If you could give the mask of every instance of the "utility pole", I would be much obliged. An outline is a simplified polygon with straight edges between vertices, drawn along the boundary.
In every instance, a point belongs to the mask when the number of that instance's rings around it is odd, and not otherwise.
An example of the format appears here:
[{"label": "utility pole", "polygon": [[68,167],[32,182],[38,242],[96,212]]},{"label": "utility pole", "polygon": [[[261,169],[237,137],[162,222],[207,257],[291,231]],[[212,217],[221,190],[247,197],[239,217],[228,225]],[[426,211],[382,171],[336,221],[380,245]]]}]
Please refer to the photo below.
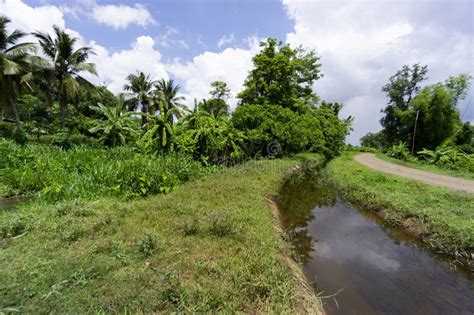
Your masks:
[{"label": "utility pole", "polygon": [[419,110],[417,110],[416,115],[414,127],[414,130],[412,142],[412,147],[411,154],[414,155],[415,140],[416,134],[417,121],[419,116]]}]

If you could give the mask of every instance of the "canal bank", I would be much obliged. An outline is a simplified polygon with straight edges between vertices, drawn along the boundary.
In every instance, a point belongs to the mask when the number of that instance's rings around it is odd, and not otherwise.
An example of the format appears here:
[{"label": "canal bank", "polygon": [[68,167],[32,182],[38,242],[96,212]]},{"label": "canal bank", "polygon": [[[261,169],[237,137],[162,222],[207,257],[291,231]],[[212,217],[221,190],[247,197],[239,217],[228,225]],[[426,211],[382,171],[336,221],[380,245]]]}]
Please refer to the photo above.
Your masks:
[{"label": "canal bank", "polygon": [[375,215],[373,211],[351,205],[344,200],[333,187],[319,178],[307,175],[289,177],[280,191],[278,203],[281,215],[281,221],[288,239],[293,244],[295,258],[302,265],[305,275],[313,284],[319,295],[329,297],[323,300],[327,314],[336,314],[359,313],[363,314],[384,313],[427,314],[471,314],[474,310],[474,284],[471,274],[453,266],[452,261],[445,256],[435,253],[416,238],[411,236],[403,229],[395,228]]}]

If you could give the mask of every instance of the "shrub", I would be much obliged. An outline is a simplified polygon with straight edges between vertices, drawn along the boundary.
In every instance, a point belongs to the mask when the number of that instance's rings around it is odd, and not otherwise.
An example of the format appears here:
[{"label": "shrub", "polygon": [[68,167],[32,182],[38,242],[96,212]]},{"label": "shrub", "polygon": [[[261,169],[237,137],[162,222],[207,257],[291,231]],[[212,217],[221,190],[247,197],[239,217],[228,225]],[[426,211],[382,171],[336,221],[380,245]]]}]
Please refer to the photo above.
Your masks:
[{"label": "shrub", "polygon": [[119,147],[111,149],[98,149],[81,146],[73,146],[67,151],[52,145],[29,144],[25,146],[20,146],[10,141],[0,139],[0,168],[4,170],[1,179],[4,184],[14,190],[24,194],[40,192],[40,198],[50,201],[69,200],[77,198],[86,199],[108,196],[119,196],[129,198],[159,193],[166,193],[174,190],[177,185],[192,179],[199,178],[211,172],[216,172],[218,168],[211,167],[205,168],[198,162],[187,156],[176,154],[169,154],[164,156],[141,154],[128,147]]},{"label": "shrub", "polygon": [[389,156],[398,159],[406,161],[412,161],[416,159],[410,154],[410,152],[406,145],[406,143],[401,142],[397,145],[395,145],[388,149],[387,154]]},{"label": "shrub", "polygon": [[5,220],[0,222],[0,238],[14,237],[24,233],[29,229],[30,225],[30,219],[25,216],[17,215]]},{"label": "shrub", "polygon": [[180,309],[186,301],[188,297],[188,295],[179,278],[175,272],[168,272],[161,276],[160,280],[162,284],[162,289],[160,293],[160,299],[163,304],[172,304]]},{"label": "shrub", "polygon": [[220,237],[224,237],[229,235],[233,233],[234,231],[233,224],[232,220],[229,215],[223,212],[217,212],[212,215],[211,219],[211,223],[210,232],[214,235]]},{"label": "shrub", "polygon": [[139,250],[145,257],[149,257],[155,253],[158,247],[157,245],[156,238],[153,234],[147,233],[145,233],[140,241],[138,242]]},{"label": "shrub", "polygon": [[183,225],[183,232],[185,236],[194,235],[198,233],[199,227],[199,223],[197,219],[198,218],[193,218],[185,221],[185,222]]},{"label": "shrub", "polygon": [[0,137],[5,138],[12,138],[14,132],[16,127],[15,124],[11,123],[0,122]]},{"label": "shrub", "polygon": [[454,169],[458,170],[463,169],[474,172],[474,154],[467,154],[459,150],[457,147],[453,146],[441,145],[434,150],[430,150],[424,149],[418,152],[419,158],[426,163],[435,165],[444,168]]}]

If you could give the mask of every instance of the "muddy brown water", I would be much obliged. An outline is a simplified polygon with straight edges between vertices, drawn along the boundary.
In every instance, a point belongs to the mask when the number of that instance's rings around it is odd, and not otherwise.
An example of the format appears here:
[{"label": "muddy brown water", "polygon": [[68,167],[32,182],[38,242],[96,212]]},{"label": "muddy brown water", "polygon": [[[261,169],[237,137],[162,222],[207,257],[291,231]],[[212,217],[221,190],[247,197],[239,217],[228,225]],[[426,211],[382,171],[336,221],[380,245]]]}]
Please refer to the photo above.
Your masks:
[{"label": "muddy brown water", "polygon": [[322,296],[336,296],[323,299],[327,314],[474,314],[474,280],[471,274],[453,266],[445,257],[436,254],[418,241],[402,231],[387,226],[371,213],[358,208],[346,202],[332,189],[324,184],[315,182],[314,178],[299,175],[291,178],[283,187],[278,201],[284,227],[289,238],[295,248],[296,259],[302,263],[305,274]]}]

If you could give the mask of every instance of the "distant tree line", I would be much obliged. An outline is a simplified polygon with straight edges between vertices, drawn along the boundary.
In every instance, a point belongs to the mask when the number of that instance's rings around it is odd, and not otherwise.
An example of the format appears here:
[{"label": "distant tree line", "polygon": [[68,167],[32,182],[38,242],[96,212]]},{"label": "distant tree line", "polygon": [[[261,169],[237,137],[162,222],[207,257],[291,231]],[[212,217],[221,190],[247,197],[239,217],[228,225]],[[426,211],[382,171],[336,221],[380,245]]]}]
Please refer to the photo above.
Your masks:
[{"label": "distant tree line", "polygon": [[383,128],[380,132],[368,134],[361,138],[361,145],[385,149],[403,142],[407,148],[416,152],[425,149],[433,150],[444,142],[449,141],[454,145],[463,146],[468,149],[472,146],[473,126],[468,122],[462,123],[459,110],[457,106],[460,100],[464,99],[467,95],[472,77],[467,74],[461,74],[457,76],[450,76],[446,81],[422,87],[421,83],[427,78],[428,67],[415,64],[411,66],[405,65],[390,78],[388,83],[381,90],[386,93],[388,100],[386,107],[382,111],[384,115],[380,122]]}]

